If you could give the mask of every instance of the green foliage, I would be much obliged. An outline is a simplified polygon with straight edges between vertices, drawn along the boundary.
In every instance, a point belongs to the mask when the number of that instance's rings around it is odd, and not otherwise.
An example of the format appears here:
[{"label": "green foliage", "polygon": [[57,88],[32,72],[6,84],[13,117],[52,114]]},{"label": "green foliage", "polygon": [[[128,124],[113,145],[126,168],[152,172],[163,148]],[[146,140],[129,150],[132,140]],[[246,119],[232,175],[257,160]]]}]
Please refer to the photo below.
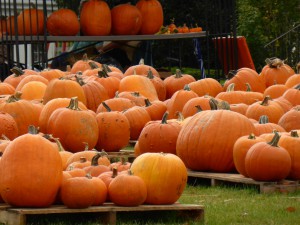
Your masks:
[{"label": "green foliage", "polygon": [[277,57],[285,60],[292,65],[296,63],[295,55],[293,55],[292,48],[298,44],[299,47],[299,36],[297,32],[292,32],[288,35],[281,38],[276,42],[265,47],[268,43],[290,30],[298,23],[300,23],[300,5],[299,1],[266,0],[263,2],[256,0],[237,0],[238,22],[237,30],[238,34],[246,37],[253,59],[258,71],[265,65],[264,60],[269,57]]}]

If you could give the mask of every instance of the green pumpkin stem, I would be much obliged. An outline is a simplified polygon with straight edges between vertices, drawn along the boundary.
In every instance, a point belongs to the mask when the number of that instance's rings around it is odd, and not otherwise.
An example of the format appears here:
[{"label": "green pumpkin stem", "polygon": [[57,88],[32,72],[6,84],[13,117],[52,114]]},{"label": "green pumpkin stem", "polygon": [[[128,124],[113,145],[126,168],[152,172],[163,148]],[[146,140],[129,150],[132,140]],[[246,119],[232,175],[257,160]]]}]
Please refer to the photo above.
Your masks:
[{"label": "green pumpkin stem", "polygon": [[259,124],[265,124],[269,123],[269,119],[267,115],[264,115],[260,116],[259,120]]},{"label": "green pumpkin stem", "polygon": [[297,131],[295,130],[291,130],[290,136],[293,137],[294,137],[298,138],[299,136]]},{"label": "green pumpkin stem", "polygon": [[152,105],[152,104],[148,98],[147,98],[143,101],[145,101],[145,106],[148,107]]},{"label": "green pumpkin stem", "polygon": [[248,137],[248,139],[252,139],[250,140],[254,139],[252,140],[256,139],[256,138],[255,134],[251,133]]},{"label": "green pumpkin stem", "polygon": [[112,170],[112,178],[114,178],[118,175],[118,171],[116,167],[113,167]]},{"label": "green pumpkin stem", "polygon": [[98,69],[99,67],[95,62],[91,61],[88,63],[92,70],[93,69]]},{"label": "green pumpkin stem", "polygon": [[107,112],[111,112],[112,111],[110,107],[104,102],[100,103],[102,104],[107,111]]},{"label": "green pumpkin stem", "polygon": [[99,165],[98,160],[101,156],[101,153],[97,153],[92,157],[91,164],[93,166],[98,166]]},{"label": "green pumpkin stem", "polygon": [[163,116],[162,119],[161,124],[167,124],[167,120],[169,115],[169,112],[166,111]]},{"label": "green pumpkin stem", "polygon": [[251,85],[248,83],[244,84],[246,85],[246,92],[251,92],[252,90]]},{"label": "green pumpkin stem", "polygon": [[109,76],[105,70],[99,70],[98,73],[98,77],[102,78],[106,78],[109,77]]},{"label": "green pumpkin stem", "polygon": [[218,102],[215,98],[211,98],[209,101],[209,103],[211,110],[218,110]]},{"label": "green pumpkin stem", "polygon": [[269,144],[274,147],[278,147],[278,143],[280,139],[281,135],[280,137],[279,132],[275,132],[274,135],[274,137],[272,139],[268,144]]},{"label": "green pumpkin stem", "polygon": [[267,58],[265,61],[267,65],[271,68],[277,68],[281,67],[284,63],[283,60],[280,59],[275,57],[271,57],[273,58]]},{"label": "green pumpkin stem", "polygon": [[14,74],[14,77],[18,77],[24,74],[25,72],[20,68],[16,66],[15,66],[9,70]]},{"label": "green pumpkin stem", "polygon": [[152,79],[154,79],[154,77],[153,73],[149,67],[149,69],[147,73],[147,78]]},{"label": "green pumpkin stem", "polygon": [[226,90],[226,92],[233,92],[235,87],[235,83],[230,83],[232,84],[229,84]]},{"label": "green pumpkin stem", "polygon": [[184,88],[182,88],[186,91],[191,91],[191,89],[189,85],[190,84],[185,84]]},{"label": "green pumpkin stem", "polygon": [[75,78],[77,82],[78,82],[80,86],[82,86],[86,84],[81,77],[80,77],[76,74],[75,73]]},{"label": "green pumpkin stem", "polygon": [[78,105],[78,98],[76,97],[72,97],[70,101],[70,103],[68,107],[67,108],[78,111],[82,111],[81,110]]},{"label": "green pumpkin stem", "polygon": [[183,77],[182,73],[180,69],[176,69],[175,78],[179,78]]},{"label": "green pumpkin stem", "polygon": [[141,58],[139,62],[139,65],[145,65],[144,60],[144,58]]},{"label": "green pumpkin stem", "polygon": [[108,74],[109,72],[113,72],[112,71],[107,64],[102,64],[102,67],[104,71]]},{"label": "green pumpkin stem", "polygon": [[227,79],[231,79],[232,78],[237,74],[237,70],[230,70],[228,73],[227,77],[226,75]]},{"label": "green pumpkin stem", "polygon": [[268,95],[266,96],[265,97],[261,103],[262,106],[268,106],[269,104],[270,96]]},{"label": "green pumpkin stem", "polygon": [[19,101],[22,94],[22,92],[18,91],[13,95],[9,96],[7,100],[5,101],[8,103],[10,103]]},{"label": "green pumpkin stem", "polygon": [[35,135],[39,133],[39,129],[33,125],[29,125],[28,129],[28,133],[31,134]]},{"label": "green pumpkin stem", "polygon": [[203,110],[201,106],[199,105],[194,106],[196,107],[197,111],[197,113],[204,111]]}]

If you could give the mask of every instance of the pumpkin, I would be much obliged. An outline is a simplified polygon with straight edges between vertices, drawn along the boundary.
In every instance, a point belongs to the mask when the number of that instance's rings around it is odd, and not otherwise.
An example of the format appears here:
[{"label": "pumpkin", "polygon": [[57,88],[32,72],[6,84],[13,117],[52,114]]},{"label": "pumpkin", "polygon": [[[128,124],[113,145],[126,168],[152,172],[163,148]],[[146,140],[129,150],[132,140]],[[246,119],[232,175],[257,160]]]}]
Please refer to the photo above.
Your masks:
[{"label": "pumpkin", "polygon": [[278,122],[278,126],[279,125],[285,129],[285,130],[289,132],[290,131],[300,129],[300,106],[296,106],[281,116],[281,117]]},{"label": "pumpkin", "polygon": [[177,117],[176,114],[178,112],[182,112],[183,109],[186,102],[194,98],[198,97],[198,95],[190,89],[189,85],[185,85],[184,89],[176,91],[172,96],[170,99],[170,100],[167,105],[167,110],[169,113],[169,118],[172,119],[176,118]]},{"label": "pumpkin", "polygon": [[5,78],[3,82],[5,83],[9,83],[11,85],[15,88],[17,87],[20,82],[25,76],[32,75],[36,75],[39,73],[35,71],[30,69],[26,69],[22,70],[22,69],[17,67],[13,67],[11,70],[12,74]]},{"label": "pumpkin", "polygon": [[47,132],[51,134],[55,137],[60,139],[62,146],[67,150],[73,152],[77,152],[83,150],[86,142],[90,148],[94,148],[97,142],[98,138],[98,128],[96,119],[94,114],[86,110],[81,110],[78,106],[78,101],[77,97],[73,97],[75,98],[71,98],[69,106],[65,108],[59,108],[54,111],[51,115],[48,121],[47,128]]},{"label": "pumpkin", "polygon": [[16,95],[11,95],[7,100],[1,103],[0,104],[0,110],[9,114],[13,117],[17,124],[18,130],[18,136],[28,133],[28,126],[32,125],[37,126],[38,126],[38,122],[40,113],[37,109],[34,104],[29,101],[18,98]]},{"label": "pumpkin", "polygon": [[[210,110],[211,108],[209,102],[212,97],[207,95],[199,97],[197,97],[189,99],[184,105],[182,110],[182,114],[185,118],[191,116],[195,114],[199,111],[199,107],[201,108],[201,110]],[[196,106],[200,106],[198,107]]]},{"label": "pumpkin", "polygon": [[50,35],[57,36],[74,36],[78,33],[80,29],[80,25],[76,14],[73,10],[69,9],[65,9],[63,8],[55,11],[51,13],[49,17],[47,18],[47,22],[46,27],[47,25],[47,31],[48,31]]},{"label": "pumpkin", "polygon": [[115,177],[110,183],[108,189],[109,198],[114,204],[122,206],[138,206],[144,203],[147,197],[147,188],[145,183],[143,179],[138,176],[132,174],[129,169],[129,172],[125,174],[121,174]]},{"label": "pumpkin", "polygon": [[139,64],[128,67],[124,73],[124,76],[138,75],[147,76],[150,69],[154,76],[160,77],[160,76],[157,70],[153,67],[144,63],[144,58],[140,59]]},{"label": "pumpkin", "polygon": [[2,82],[0,80],[0,95],[11,95],[15,93],[15,86],[14,88],[11,84]]},{"label": "pumpkin", "polygon": [[235,90],[244,91],[248,90],[247,89],[246,83],[247,83],[251,86],[253,91],[263,93],[266,88],[266,86],[262,79],[261,79],[256,71],[252,69],[244,67],[236,71],[233,70],[228,73],[227,79],[224,84],[223,89],[224,90],[226,90],[229,85],[233,83],[235,84]]},{"label": "pumpkin", "polygon": [[103,156],[102,155],[101,153],[96,153],[98,154],[95,154],[91,161],[90,165],[86,166],[83,168],[86,172],[88,174],[93,177],[97,177],[102,173],[110,171],[110,168],[108,166],[99,164],[98,161],[99,158]]},{"label": "pumpkin", "polygon": [[156,90],[158,97],[160,101],[164,101],[166,98],[166,89],[165,84],[161,78],[153,75],[152,70],[151,72],[150,68],[147,76],[153,84]]},{"label": "pumpkin", "polygon": [[[68,106],[70,102],[70,98],[54,98],[45,104],[40,113],[38,125],[41,132],[48,133],[47,131],[47,127],[48,121],[51,115],[56,109],[66,107]],[[79,102],[79,108],[83,110],[87,110],[87,107],[81,102]]]},{"label": "pumpkin", "polygon": [[287,150],[277,145],[280,138],[280,135],[276,132],[271,142],[260,142],[253,145],[249,150],[246,155],[245,162],[245,167],[246,171],[250,178],[259,181],[278,181],[286,178],[291,170],[291,158]]},{"label": "pumpkin", "polygon": [[198,96],[202,96],[207,95],[214,97],[223,90],[223,88],[221,84],[216,80],[212,78],[205,78],[203,79],[202,79],[189,83],[189,85],[192,91],[194,91]]},{"label": "pumpkin", "polygon": [[130,169],[131,163],[127,161],[126,161],[125,157],[120,157],[120,160],[112,163],[111,162],[110,169],[111,170],[115,169],[113,168],[117,169],[118,172],[126,171]]},{"label": "pumpkin", "polygon": [[38,81],[31,81],[23,85],[20,91],[22,92],[21,99],[32,100],[39,100],[43,99],[43,97],[47,87],[47,85],[42,82]]},{"label": "pumpkin", "polygon": [[266,140],[260,137],[257,137],[253,134],[249,134],[251,135],[246,135],[239,138],[237,140],[234,144],[233,149],[233,159],[236,170],[241,174],[246,177],[248,177],[248,175],[245,168],[245,159],[246,155],[250,148],[251,147],[256,143],[265,141]]},{"label": "pumpkin", "polygon": [[10,140],[12,140],[18,136],[18,127],[16,122],[13,117],[8,113],[0,111],[0,125],[1,123],[0,130],[0,137],[5,136]]},{"label": "pumpkin", "polygon": [[111,11],[112,25],[112,34],[117,35],[136,35],[139,31],[142,25],[142,15],[138,8],[136,6],[129,4],[131,3],[127,3],[125,4],[119,4],[113,7]]},{"label": "pumpkin", "polygon": [[264,92],[263,91],[264,96],[269,96],[273,99],[281,97],[288,88],[286,85],[282,84],[277,84],[270,86],[267,88],[266,88]]},{"label": "pumpkin", "polygon": [[238,113],[227,110],[220,110],[205,110],[200,113],[195,114],[190,120],[183,125],[177,140],[176,153],[183,161],[188,168],[193,170],[200,171],[229,172],[234,170],[233,153],[232,155],[234,143],[240,137],[254,132],[254,126],[247,117]]},{"label": "pumpkin", "polygon": [[117,151],[127,146],[130,138],[130,125],[129,121],[126,116],[122,113],[117,111],[111,111],[110,107],[103,101],[103,105],[107,110],[107,112],[99,112],[96,117],[99,132],[98,135],[98,139],[96,147],[99,151],[103,149],[108,152]]},{"label": "pumpkin", "polygon": [[60,191],[63,204],[69,208],[86,208],[93,205],[94,201],[96,192],[96,187],[93,183],[92,178],[84,177],[74,177],[67,179],[62,185]]},{"label": "pumpkin", "polygon": [[248,105],[244,103],[239,103],[235,104],[230,104],[230,110],[236,112],[237,112],[243,115],[246,115],[246,111],[247,111],[249,105]]},{"label": "pumpkin", "polygon": [[297,85],[293,88],[291,88],[285,91],[282,97],[289,101],[293,106],[295,106],[300,105],[300,84]]},{"label": "pumpkin", "polygon": [[140,0],[136,3],[136,7],[140,10],[142,17],[142,23],[141,28],[139,32],[141,34],[154,34],[158,32],[163,24],[164,14],[163,16],[163,11],[161,3],[157,0]]},{"label": "pumpkin", "polygon": [[159,100],[150,102],[149,99],[146,99],[145,102],[145,108],[148,113],[150,116],[151,120],[161,120],[163,116],[167,109],[167,107],[165,103]]},{"label": "pumpkin", "polygon": [[187,183],[187,170],[182,160],[177,156],[173,154],[167,153],[145,153],[138,156],[133,162],[131,166],[131,170],[133,174],[142,178],[146,184],[147,190],[147,197],[144,203],[156,205],[167,204],[173,204],[179,199],[185,188]]},{"label": "pumpkin", "polygon": [[11,141],[11,142],[3,154],[0,165],[1,176],[0,177],[0,193],[5,202],[16,207],[49,207],[54,201],[57,193],[62,181],[62,163],[61,158],[57,150],[51,142],[39,135],[37,129],[34,127],[30,126],[29,133],[20,136]]},{"label": "pumpkin", "polygon": [[146,124],[146,123],[150,121],[151,119],[148,113],[144,107],[136,106],[133,107],[129,109],[122,113],[127,117],[130,125],[130,140],[137,140],[142,130]]},{"label": "pumpkin", "polygon": [[109,35],[111,31],[111,11],[106,1],[100,0],[88,0],[83,3],[81,7],[80,14],[80,25],[83,35],[90,36],[96,36]]},{"label": "pumpkin", "polygon": [[104,103],[109,107],[111,111],[117,111],[121,112],[130,108],[137,105],[131,100],[127,98],[116,97],[114,98],[113,98],[103,101],[102,104],[99,105],[96,111],[97,114],[101,112],[106,112],[109,110],[104,106],[103,102]]},{"label": "pumpkin", "polygon": [[181,125],[176,122],[168,122],[167,120],[169,113],[166,111],[161,121],[160,120],[152,121],[148,122],[142,130],[140,135],[138,139],[139,145],[139,149],[141,154],[147,152],[158,152],[171,153],[176,154],[176,144],[177,138],[181,129]]},{"label": "pumpkin", "polygon": [[108,189],[105,183],[100,178],[96,177],[92,177],[91,179],[94,184],[95,188],[94,198],[94,202],[93,202],[92,206],[98,206],[103,205],[103,204],[107,199],[108,193]]},{"label": "pumpkin", "polygon": [[25,84],[31,81],[38,81],[44,83],[46,85],[50,82],[45,78],[42,76],[33,75],[29,75],[25,77],[20,81],[15,90],[18,91],[20,91]]},{"label": "pumpkin", "polygon": [[138,92],[134,92],[124,91],[125,92],[118,93],[117,92],[116,97],[126,98],[132,101],[135,105],[140,106],[144,106],[145,104],[145,100],[147,99]]},{"label": "pumpkin", "polygon": [[40,35],[44,33],[44,14],[43,10],[39,9],[37,9],[35,5],[31,3],[30,4],[30,8],[26,9],[22,9],[24,10],[19,14],[17,18],[18,26],[18,34],[21,35]]},{"label": "pumpkin", "polygon": [[299,180],[300,178],[300,151],[299,153],[300,145],[300,139],[298,134],[297,131],[293,130],[288,134],[282,135],[278,143],[278,145],[287,150],[290,155],[292,161],[291,162],[291,170],[287,177],[288,178],[294,180]]},{"label": "pumpkin", "polygon": [[70,71],[71,74],[74,74],[78,72],[83,72],[92,68],[94,67],[90,65],[96,64],[99,67],[101,67],[101,64],[88,58],[87,54],[85,53],[82,58],[82,59],[76,61],[73,65]]},{"label": "pumpkin", "polygon": [[164,81],[166,89],[166,99],[167,99],[171,98],[174,93],[179,90],[183,89],[185,85],[195,81],[197,80],[192,76],[188,74],[183,74],[180,69],[176,69],[176,73],[174,75],[167,77]]},{"label": "pumpkin", "polygon": [[71,80],[63,79],[52,79],[48,84],[45,91],[43,98],[43,103],[44,105],[51,100],[55,98],[71,98],[76,96],[80,102],[82,102],[85,106],[87,103],[86,97],[85,95],[82,87],[76,82]]},{"label": "pumpkin", "polygon": [[159,100],[158,97],[156,90],[153,84],[147,77],[138,75],[130,75],[132,76],[127,76],[123,78],[120,82],[119,88],[119,92],[128,91],[138,92],[142,95],[150,100],[150,101]]},{"label": "pumpkin", "polygon": [[267,58],[266,60],[266,64],[262,69],[260,75],[262,79],[266,85],[266,87],[268,87],[275,84],[285,84],[285,83],[289,77],[295,74],[294,70],[288,65],[284,63],[284,61],[278,58],[273,57],[275,58]]},{"label": "pumpkin", "polygon": [[266,115],[269,117],[269,121],[273,123],[278,123],[278,122],[280,118],[284,113],[284,112],[281,106],[277,103],[271,100],[269,96],[266,96],[262,101],[256,102],[254,103],[249,106],[246,112],[246,116],[249,118],[253,118],[254,119],[259,120],[260,116],[265,115]]},{"label": "pumpkin", "polygon": [[263,115],[261,116],[260,117],[258,123],[256,123],[254,124],[255,128],[255,134],[256,136],[260,136],[262,134],[266,133],[270,133],[274,130],[278,131],[279,132],[285,132],[286,130],[281,125],[274,123],[269,122],[269,120],[268,116],[264,115]]}]

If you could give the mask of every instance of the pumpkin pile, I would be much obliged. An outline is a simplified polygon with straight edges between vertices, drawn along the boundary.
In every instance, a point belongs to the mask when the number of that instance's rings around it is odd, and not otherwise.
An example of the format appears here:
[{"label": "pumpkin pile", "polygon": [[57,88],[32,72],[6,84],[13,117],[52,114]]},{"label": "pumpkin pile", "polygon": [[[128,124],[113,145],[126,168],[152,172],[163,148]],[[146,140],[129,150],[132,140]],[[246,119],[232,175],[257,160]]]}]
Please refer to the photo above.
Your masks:
[{"label": "pumpkin pile", "polygon": [[[163,80],[155,68],[143,63],[130,67],[123,73],[115,67],[95,62],[85,55],[83,59],[76,62],[70,70],[45,69],[39,72],[27,69],[12,68],[12,74],[0,83],[0,151],[2,155],[0,159],[0,192],[2,200],[14,206],[35,207],[46,207],[55,203],[61,203],[71,208],[81,208],[102,204],[107,200],[119,205],[130,206],[144,204],[171,204],[178,200],[183,191],[187,181],[187,169],[199,171],[228,172],[236,171],[255,180],[271,181],[286,179],[300,180],[299,129],[300,113],[300,85],[299,74],[294,74],[293,69],[278,59],[268,59],[265,69],[259,74],[254,70],[243,68],[231,73],[224,85],[212,78],[197,80],[190,75],[177,70],[175,74]],[[116,152],[127,146],[130,140],[136,141],[134,148],[136,158],[131,165],[123,159],[117,162],[110,161],[105,152]]]}]

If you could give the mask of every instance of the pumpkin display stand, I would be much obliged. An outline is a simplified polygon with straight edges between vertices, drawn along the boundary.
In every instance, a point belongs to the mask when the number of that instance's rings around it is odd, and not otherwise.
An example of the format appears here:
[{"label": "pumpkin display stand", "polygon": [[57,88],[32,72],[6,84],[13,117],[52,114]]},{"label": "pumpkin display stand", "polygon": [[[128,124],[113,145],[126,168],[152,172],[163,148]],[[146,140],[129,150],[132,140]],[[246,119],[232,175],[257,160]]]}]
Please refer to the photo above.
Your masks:
[{"label": "pumpkin display stand", "polygon": [[211,186],[219,186],[223,184],[232,184],[230,185],[237,184],[255,186],[258,188],[259,192],[265,194],[278,192],[276,193],[291,193],[300,190],[300,181],[284,180],[273,182],[256,181],[250,178],[244,177],[244,176],[240,174],[228,173],[221,173],[201,172],[189,170],[188,171],[188,177],[190,178],[194,178],[204,180],[209,180]]},{"label": "pumpkin display stand", "polygon": [[123,213],[126,213],[126,215],[131,215],[135,212],[134,217],[138,216],[142,217],[143,213],[149,213],[153,214],[156,212],[161,212],[166,213],[167,211],[176,213],[178,218],[187,221],[196,221],[199,223],[204,223],[204,207],[199,205],[189,204],[185,204],[175,203],[171,205],[142,205],[135,207],[127,207],[117,206],[112,203],[104,203],[104,206],[94,206],[83,209],[70,209],[62,205],[54,205],[50,207],[46,208],[13,208],[8,205],[0,205],[0,223],[4,223],[10,225],[25,225],[26,223],[27,215],[32,217],[40,215],[59,214],[80,214],[84,217],[84,214],[96,213],[99,214],[99,222],[105,224],[117,224],[117,216]]}]

